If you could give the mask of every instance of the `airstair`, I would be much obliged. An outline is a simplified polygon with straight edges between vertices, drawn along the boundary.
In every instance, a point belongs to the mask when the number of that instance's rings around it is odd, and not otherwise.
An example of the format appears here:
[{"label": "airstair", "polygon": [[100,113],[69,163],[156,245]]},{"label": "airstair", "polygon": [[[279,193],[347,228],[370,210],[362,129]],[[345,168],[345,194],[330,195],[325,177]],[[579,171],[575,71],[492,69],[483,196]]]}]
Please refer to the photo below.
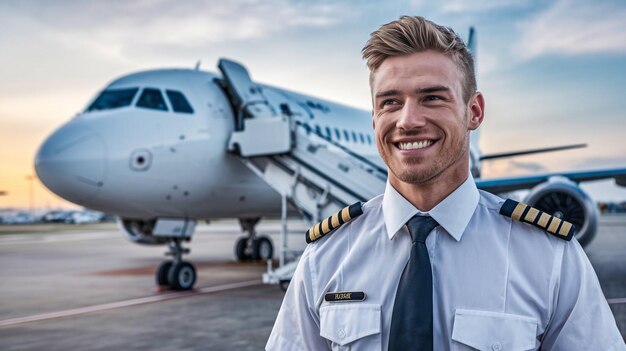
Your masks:
[{"label": "airstair", "polygon": [[298,260],[287,262],[289,257],[297,257],[299,253],[288,249],[287,244],[288,225],[287,208],[289,203],[298,210],[312,224],[331,216],[346,206],[359,201],[365,201],[383,192],[387,175],[386,170],[359,155],[354,153],[313,130],[304,120],[298,120],[285,112],[285,108],[275,106],[264,96],[262,87],[252,81],[246,69],[238,63],[222,58],[218,65],[224,77],[224,86],[236,112],[235,128],[230,138],[228,147],[229,151],[237,155],[244,164],[282,196],[282,225],[279,255],[279,267],[274,270],[268,261],[268,271],[263,278],[264,282],[274,284],[281,282],[281,286],[290,280]]}]

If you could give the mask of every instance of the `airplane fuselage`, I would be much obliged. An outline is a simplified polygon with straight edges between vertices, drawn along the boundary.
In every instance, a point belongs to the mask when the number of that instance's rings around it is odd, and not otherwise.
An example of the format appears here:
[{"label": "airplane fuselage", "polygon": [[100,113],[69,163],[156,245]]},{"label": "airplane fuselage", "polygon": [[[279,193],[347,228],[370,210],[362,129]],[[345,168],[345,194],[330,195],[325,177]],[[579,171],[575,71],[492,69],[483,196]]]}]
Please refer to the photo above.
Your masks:
[{"label": "airplane fuselage", "polygon": [[[55,131],[42,145],[36,157],[36,171],[43,183],[60,196],[79,205],[128,218],[182,217],[204,219],[236,216],[240,218],[274,216],[280,212],[280,196],[226,150],[229,137],[234,128],[235,114],[217,75],[197,70],[180,70],[147,71],[128,75],[112,82],[103,91],[136,91],[127,106],[111,108],[92,108],[96,99],[89,104],[86,110]],[[371,130],[371,113],[281,89],[264,85],[264,93],[268,99],[287,104],[294,119],[310,126],[311,130],[327,137],[356,153],[372,159],[382,165],[377,153]],[[181,113],[173,111],[173,100],[168,99],[169,90],[184,94],[194,113]],[[164,104],[141,108],[145,91],[161,91]]]}]

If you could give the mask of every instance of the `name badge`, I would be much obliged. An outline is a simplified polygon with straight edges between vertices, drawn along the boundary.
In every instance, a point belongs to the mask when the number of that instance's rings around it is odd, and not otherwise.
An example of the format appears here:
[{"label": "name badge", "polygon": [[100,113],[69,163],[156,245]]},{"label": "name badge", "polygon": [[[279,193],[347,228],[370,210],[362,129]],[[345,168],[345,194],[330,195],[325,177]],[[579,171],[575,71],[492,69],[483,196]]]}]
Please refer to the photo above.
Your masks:
[{"label": "name badge", "polygon": [[366,296],[365,292],[357,291],[348,292],[337,292],[325,293],[324,300],[328,302],[340,302],[357,301],[361,301],[365,300]]}]

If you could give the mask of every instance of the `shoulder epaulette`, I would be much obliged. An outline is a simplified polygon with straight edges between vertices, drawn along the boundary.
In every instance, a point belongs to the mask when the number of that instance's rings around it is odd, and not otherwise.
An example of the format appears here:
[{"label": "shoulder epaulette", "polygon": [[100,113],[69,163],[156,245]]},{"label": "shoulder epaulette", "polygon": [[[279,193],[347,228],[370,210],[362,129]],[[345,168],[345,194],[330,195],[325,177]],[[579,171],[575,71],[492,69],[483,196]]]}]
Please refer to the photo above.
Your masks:
[{"label": "shoulder epaulette", "polygon": [[550,215],[537,209],[522,203],[509,199],[507,199],[501,207],[499,213],[515,220],[531,224],[536,226],[561,239],[568,241],[573,237],[575,230],[574,225],[555,216]]},{"label": "shoulder epaulette", "polygon": [[306,242],[310,243],[319,239],[348,222],[359,216],[363,213],[361,201],[344,208],[340,211],[320,222],[312,226],[306,233]]}]

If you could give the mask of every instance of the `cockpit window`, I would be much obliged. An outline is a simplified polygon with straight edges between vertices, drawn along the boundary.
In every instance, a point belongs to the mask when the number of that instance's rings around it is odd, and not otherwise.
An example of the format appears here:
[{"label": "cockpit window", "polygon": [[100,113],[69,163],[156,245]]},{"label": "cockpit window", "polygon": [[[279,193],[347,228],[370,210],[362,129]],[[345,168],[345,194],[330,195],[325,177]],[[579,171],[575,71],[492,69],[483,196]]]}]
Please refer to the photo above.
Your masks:
[{"label": "cockpit window", "polygon": [[182,93],[178,91],[170,90],[166,90],[166,94],[170,102],[172,107],[175,112],[188,113],[193,113],[194,111],[188,101]]},{"label": "cockpit window", "polygon": [[110,89],[103,91],[91,105],[87,108],[87,112],[92,111],[104,110],[118,108],[128,106],[132,103],[132,101],[138,90],[138,88],[128,88],[124,89]]},{"label": "cockpit window", "polygon": [[144,88],[144,89],[136,105],[138,107],[166,111],[168,110],[163,97],[159,89],[151,88]]}]

